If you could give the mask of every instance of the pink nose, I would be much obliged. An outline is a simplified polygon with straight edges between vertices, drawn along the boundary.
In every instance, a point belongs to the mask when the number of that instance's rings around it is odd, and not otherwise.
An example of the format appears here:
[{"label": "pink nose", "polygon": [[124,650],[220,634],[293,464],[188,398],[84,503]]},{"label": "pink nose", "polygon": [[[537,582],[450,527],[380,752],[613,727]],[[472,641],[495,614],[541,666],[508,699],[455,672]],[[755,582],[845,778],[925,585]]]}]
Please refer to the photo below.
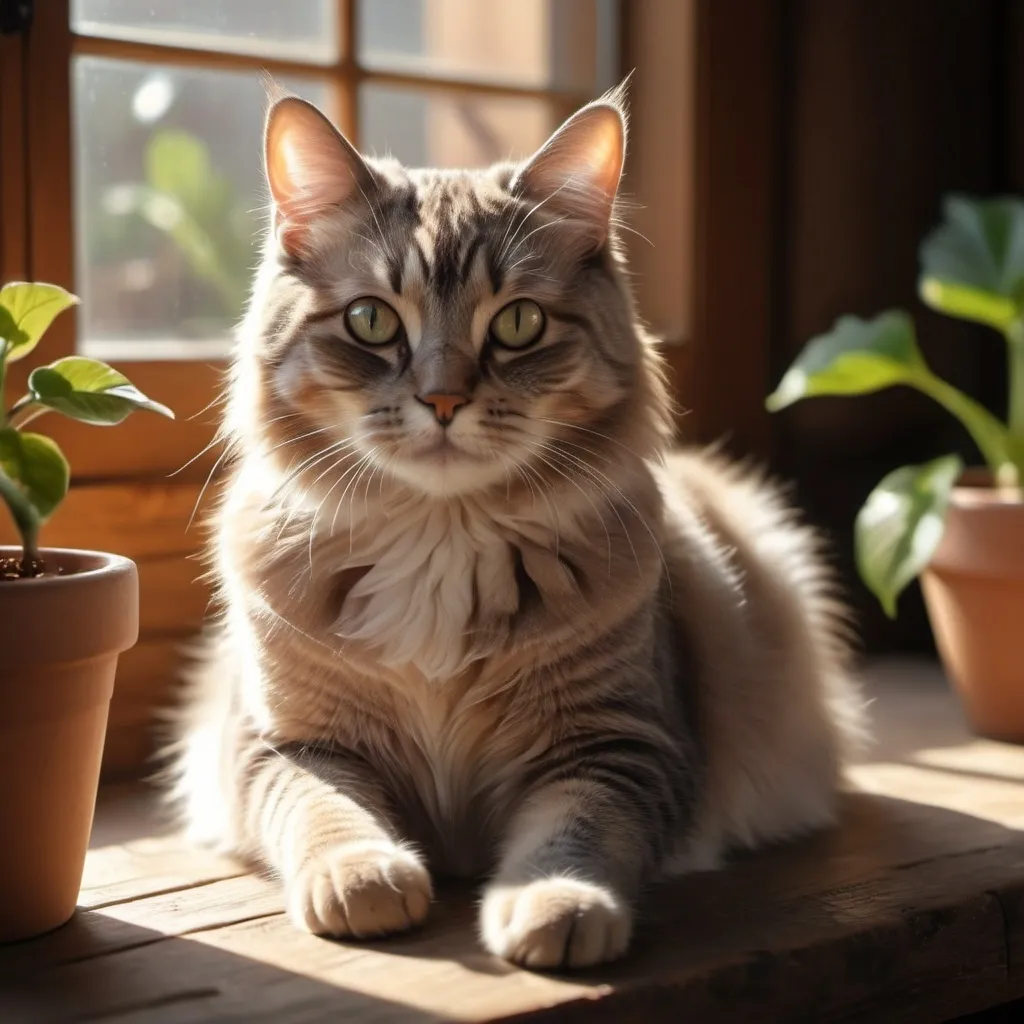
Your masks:
[{"label": "pink nose", "polygon": [[452,421],[458,409],[469,403],[470,399],[466,396],[458,394],[429,394],[422,396],[416,396],[418,401],[432,408],[437,419],[441,425],[446,426]]}]

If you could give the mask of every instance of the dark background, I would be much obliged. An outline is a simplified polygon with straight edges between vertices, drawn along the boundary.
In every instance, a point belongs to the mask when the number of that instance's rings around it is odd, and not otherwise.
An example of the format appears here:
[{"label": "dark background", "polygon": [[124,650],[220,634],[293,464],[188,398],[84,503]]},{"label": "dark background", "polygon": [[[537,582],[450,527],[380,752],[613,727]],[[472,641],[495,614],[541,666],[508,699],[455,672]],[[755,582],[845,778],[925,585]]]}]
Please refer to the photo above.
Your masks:
[{"label": "dark background", "polygon": [[851,524],[862,501],[887,470],[956,450],[975,463],[978,455],[962,429],[941,408],[906,388],[853,399],[815,399],[769,417],[762,402],[804,343],[846,313],[869,316],[893,306],[911,310],[926,357],[935,370],[1001,415],[1005,413],[1005,350],[999,335],[927,312],[916,298],[918,244],[940,217],[942,195],[954,190],[979,195],[1024,192],[1024,2],[1013,0],[706,0],[698,6],[697,281],[692,375],[684,387],[684,401],[695,408],[688,434],[701,441],[727,435],[733,452],[764,457],[776,471],[796,481],[798,498],[812,520],[828,530],[868,651],[931,651],[932,640],[916,584],[901,598],[899,619],[889,623],[855,575]]}]

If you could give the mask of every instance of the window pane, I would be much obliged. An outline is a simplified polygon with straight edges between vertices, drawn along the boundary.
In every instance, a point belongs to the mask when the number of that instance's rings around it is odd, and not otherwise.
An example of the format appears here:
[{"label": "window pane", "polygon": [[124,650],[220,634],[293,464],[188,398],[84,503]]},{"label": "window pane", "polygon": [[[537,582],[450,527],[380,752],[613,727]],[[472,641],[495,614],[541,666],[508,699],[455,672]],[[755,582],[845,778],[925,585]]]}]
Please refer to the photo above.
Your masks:
[{"label": "window pane", "polygon": [[71,28],[78,34],[193,48],[291,59],[314,63],[333,63],[338,58],[337,0],[151,0],[71,0]]},{"label": "window pane", "polygon": [[589,92],[606,88],[615,72],[607,60],[610,41],[615,38],[615,3],[606,0],[416,0],[361,0],[358,11],[358,50],[360,62],[373,69],[471,79],[525,87],[561,89]]},{"label": "window pane", "polygon": [[[265,97],[257,75],[79,57],[74,64],[76,286],[82,298],[79,350],[100,358],[196,358],[225,348],[247,293],[265,201],[260,146]],[[327,87],[309,79],[281,84],[321,105],[327,101]]]},{"label": "window pane", "polygon": [[477,167],[512,158],[524,157],[540,146],[557,125],[558,118],[548,103],[539,100],[497,97],[435,91],[426,92],[379,86],[366,86],[360,92],[361,147],[367,152],[382,155],[390,153],[409,166]]}]

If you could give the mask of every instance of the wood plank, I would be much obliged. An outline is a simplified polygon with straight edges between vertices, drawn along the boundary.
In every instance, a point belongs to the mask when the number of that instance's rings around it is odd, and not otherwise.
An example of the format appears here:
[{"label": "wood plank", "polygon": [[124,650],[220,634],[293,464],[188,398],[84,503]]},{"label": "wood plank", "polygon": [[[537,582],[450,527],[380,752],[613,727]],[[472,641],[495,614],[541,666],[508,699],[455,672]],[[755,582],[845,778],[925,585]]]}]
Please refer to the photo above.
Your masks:
[{"label": "wood plank", "polygon": [[839,829],[738,859],[725,871],[683,878],[658,888],[644,907],[633,951],[619,964],[571,977],[533,975],[497,961],[482,952],[475,935],[476,900],[468,889],[442,887],[428,923],[420,932],[381,943],[351,946],[302,935],[283,917],[277,884],[245,873],[237,863],[189,848],[173,837],[137,838],[160,830],[135,790],[112,795],[99,810],[98,848],[90,854],[82,903],[91,907],[71,927],[16,950],[0,951],[0,1020],[129,1020],[143,1024],[197,1020],[291,1021],[336,1019],[387,1022],[530,1020],[645,1022],[681,1018],[714,1024],[816,1020],[904,1024],[942,1020],[1024,996],[1024,750],[968,737],[952,696],[935,672],[909,679],[904,667],[870,686],[882,735],[876,752],[851,771],[859,789],[846,797]]},{"label": "wood plank", "polygon": [[[172,555],[191,556],[202,548],[203,534],[199,524],[187,529],[202,484],[195,482],[140,482],[73,485],[60,507],[46,525],[43,536],[45,545],[116,552],[137,561]],[[15,543],[15,534],[7,516],[0,519],[0,543]]]},{"label": "wood plank", "polygon": [[[566,979],[532,975],[494,962],[475,944],[473,901],[464,894],[440,905],[425,931],[383,944],[350,947],[298,933],[275,909],[280,903],[266,884],[251,878],[203,886],[189,893],[150,898],[142,911],[125,904],[89,915],[72,934],[50,946],[57,961],[38,965],[37,989],[85,1000],[93,1016],[112,1015],[139,999],[147,1022],[179,1020],[171,1013],[201,990],[203,1020],[231,1019],[243,1004],[247,1020],[294,1020],[313,1005],[349,1020],[372,1007],[374,1021],[493,1020],[565,1005],[570,1019],[649,1020],[652,1008],[670,999],[696,1021],[742,1021],[755,1004],[761,1021],[820,1020],[922,1020],[975,1009],[995,992],[1010,997],[1020,986],[1008,980],[1002,909],[997,897],[977,890],[979,876],[997,887],[1020,880],[1021,842],[1016,846],[946,862],[933,861],[866,882],[750,905],[728,897],[729,878],[692,878],[672,886],[649,917],[632,958],[593,977]],[[175,908],[188,907],[184,917],[175,918]]]},{"label": "wood plank", "polygon": [[123,780],[148,774],[152,767],[152,756],[158,743],[158,720],[161,712],[173,706],[176,692],[181,683],[181,671],[195,638],[193,632],[150,639],[144,638],[133,648],[120,656],[102,761],[104,780]]},{"label": "wood plank", "polygon": [[709,0],[696,0],[695,231],[692,367],[681,401],[695,412],[686,425],[695,440],[706,443],[726,440],[730,450],[767,459],[772,455],[774,422],[764,408],[764,398],[770,389],[772,344],[775,327],[773,276],[777,263],[777,218],[781,139],[781,38],[784,4],[779,0],[747,0],[740,19],[731,5]]},{"label": "wood plank", "polygon": [[188,885],[170,885],[165,891],[139,898],[125,899],[83,908],[68,926],[32,942],[20,944],[5,957],[3,967],[6,973],[19,969],[34,971],[89,960],[197,931],[251,921],[256,918],[282,914],[284,909],[280,887],[269,880],[250,874],[238,874],[232,877],[207,881],[191,879]]},{"label": "wood plank", "polygon": [[210,587],[202,577],[204,567],[196,556],[174,556],[138,562],[140,601],[140,636],[150,640],[156,636],[179,635],[199,630],[206,617],[211,595]]},{"label": "wood plank", "polygon": [[27,260],[26,245],[27,240],[25,134],[25,100],[22,87],[24,41],[21,36],[0,36],[0,153],[4,154],[0,166],[0,283],[24,278]]}]

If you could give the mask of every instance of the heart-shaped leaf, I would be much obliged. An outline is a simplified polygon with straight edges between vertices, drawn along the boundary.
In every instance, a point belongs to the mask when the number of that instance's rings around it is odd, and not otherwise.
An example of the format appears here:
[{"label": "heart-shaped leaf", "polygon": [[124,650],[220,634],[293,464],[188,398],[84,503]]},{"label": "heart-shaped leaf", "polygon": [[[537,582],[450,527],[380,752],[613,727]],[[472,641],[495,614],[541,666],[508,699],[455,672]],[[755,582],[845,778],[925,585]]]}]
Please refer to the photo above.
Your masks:
[{"label": "heart-shaped leaf", "polygon": [[57,285],[38,283],[14,282],[0,287],[0,337],[8,342],[7,361],[15,361],[29,355],[58,314],[78,302],[77,297]]},{"label": "heart-shaped leaf", "polygon": [[912,320],[902,311],[888,311],[869,321],[850,316],[840,318],[830,332],[812,339],[801,352],[766,403],[769,411],[777,411],[803,398],[824,395],[852,395],[873,392],[893,385],[917,383],[928,371],[916,342]]},{"label": "heart-shaped leaf", "polygon": [[173,412],[165,406],[150,399],[130,383],[124,375],[102,362],[84,357],[73,356],[61,359],[47,366],[38,368],[29,376],[29,389],[33,401],[79,421],[100,425],[116,425],[137,409],[146,409],[173,419]]},{"label": "heart-shaped leaf", "polygon": [[943,204],[944,220],[920,245],[920,259],[923,277],[974,289],[1012,300],[1019,309],[1024,298],[1024,201],[1013,198],[975,199],[964,196],[950,196]]},{"label": "heart-shaped leaf", "polygon": [[871,493],[858,514],[855,524],[855,544],[857,565],[862,579],[878,599],[888,617],[895,617],[898,596],[929,562],[941,540],[950,493],[963,468],[962,460],[955,455],[941,457],[923,465],[902,467],[888,474]]},{"label": "heart-shaped leaf", "polygon": [[0,432],[0,469],[7,478],[15,483],[20,491],[28,500],[41,520],[45,520],[56,508],[67,493],[70,473],[68,463],[60,449],[50,438],[37,434],[20,432],[12,428],[2,428]]}]

